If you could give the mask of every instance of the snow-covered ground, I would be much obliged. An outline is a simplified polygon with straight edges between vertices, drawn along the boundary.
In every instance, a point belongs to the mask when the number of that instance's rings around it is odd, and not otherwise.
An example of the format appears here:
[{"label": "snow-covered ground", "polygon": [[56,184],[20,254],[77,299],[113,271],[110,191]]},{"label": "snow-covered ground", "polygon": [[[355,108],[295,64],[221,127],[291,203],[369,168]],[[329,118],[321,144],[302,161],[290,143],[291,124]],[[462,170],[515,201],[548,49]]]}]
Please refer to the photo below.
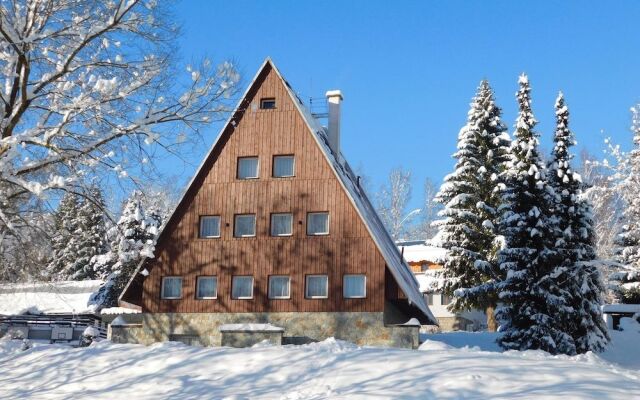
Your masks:
[{"label": "snow-covered ground", "polygon": [[[178,343],[165,343],[149,346],[112,344],[108,342],[94,343],[90,348],[74,348],[58,345],[37,345],[27,351],[20,351],[20,341],[0,341],[0,399],[46,398],[51,399],[104,399],[125,398],[148,399],[241,399],[248,398],[305,399],[346,398],[441,399],[497,399],[561,398],[566,399],[640,399],[640,372],[617,365],[593,354],[575,357],[553,356],[537,351],[500,353],[491,343],[491,335],[461,333],[437,335],[426,341],[419,350],[360,348],[348,343],[329,339],[323,342],[304,346],[260,347],[245,349],[189,347]],[[620,348],[618,355],[632,365],[631,358],[636,357],[639,334],[635,332],[615,333],[612,349]],[[624,343],[617,340],[617,335],[630,340]]]},{"label": "snow-covered ground", "polygon": [[[598,355],[602,360],[623,367],[640,371],[640,326],[637,324],[629,324],[626,331],[610,331],[612,342],[604,352]],[[491,352],[502,352],[495,340],[497,334],[484,332],[448,332],[450,333],[432,334],[421,334],[421,340],[437,341],[457,349],[469,349],[486,351]]]}]

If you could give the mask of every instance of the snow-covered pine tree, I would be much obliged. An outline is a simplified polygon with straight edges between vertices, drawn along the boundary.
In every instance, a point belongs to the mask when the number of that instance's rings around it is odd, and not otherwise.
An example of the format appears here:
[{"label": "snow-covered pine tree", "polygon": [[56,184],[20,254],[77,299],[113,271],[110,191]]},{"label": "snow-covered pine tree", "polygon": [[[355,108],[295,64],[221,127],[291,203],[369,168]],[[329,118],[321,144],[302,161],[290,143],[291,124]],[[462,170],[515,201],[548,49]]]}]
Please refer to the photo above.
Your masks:
[{"label": "snow-covered pine tree", "polygon": [[451,309],[457,311],[474,308],[487,309],[489,330],[495,330],[496,326],[493,311],[498,297],[490,284],[498,270],[495,247],[496,237],[495,227],[498,220],[498,208],[501,202],[501,197],[498,189],[498,180],[504,170],[510,142],[505,124],[501,120],[501,109],[496,105],[492,89],[487,80],[482,80],[472,101],[466,125],[460,130],[458,137],[458,150],[453,156],[457,161],[454,172],[446,177],[435,200],[445,206],[439,213],[441,219],[434,224],[439,227],[438,244],[448,250],[448,256],[443,267],[444,292],[455,295]]},{"label": "snow-covered pine tree", "polygon": [[632,125],[634,148],[628,155],[626,175],[616,188],[621,191],[625,206],[622,214],[623,224],[622,229],[616,239],[616,260],[626,269],[615,274],[609,279],[617,283],[615,293],[617,300],[626,303],[640,303],[640,105],[632,108]]},{"label": "snow-covered pine tree", "polygon": [[94,258],[96,270],[109,272],[105,283],[96,294],[92,297],[91,302],[101,307],[117,306],[118,298],[131,276],[142,259],[154,257],[155,244],[162,221],[160,212],[153,210],[145,211],[143,204],[143,194],[135,190],[125,204],[120,218],[115,226],[110,229],[109,234],[112,240],[110,245],[111,249],[106,255]]},{"label": "snow-covered pine tree", "polygon": [[545,167],[538,149],[539,140],[534,128],[537,123],[531,109],[530,88],[527,76],[523,74],[519,79],[519,89],[516,95],[519,109],[514,140],[511,147],[511,157],[505,175],[504,203],[501,208],[502,214],[500,229],[504,236],[504,246],[499,253],[499,259],[504,278],[498,285],[500,302],[496,314],[498,319],[503,322],[501,337],[497,340],[501,347],[514,350],[540,349],[552,353],[574,354],[576,350],[572,336],[563,331],[563,326],[557,322],[571,311],[567,303],[569,297],[558,285],[553,275],[559,263],[559,256],[555,249],[554,236],[557,225],[551,211],[553,192],[547,181]]},{"label": "snow-covered pine tree", "polygon": [[558,319],[557,323],[564,324],[564,330],[573,337],[577,353],[584,353],[588,351],[603,351],[610,338],[601,312],[602,296],[605,290],[599,271],[594,262],[596,255],[594,247],[594,233],[591,206],[583,196],[583,185],[580,175],[574,171],[571,164],[573,157],[569,149],[575,144],[574,134],[569,128],[569,112],[562,93],[559,94],[555,104],[556,128],[553,140],[554,146],[548,168],[549,183],[554,193],[554,215],[557,221],[556,238],[556,250],[560,256],[560,262],[553,274],[558,286],[570,296],[569,305],[571,309],[567,314]]},{"label": "snow-covered pine tree", "polygon": [[64,280],[68,278],[68,271],[71,265],[73,265],[76,259],[78,251],[77,231],[78,231],[80,224],[79,216],[80,204],[78,195],[71,192],[66,192],[62,198],[53,216],[54,224],[51,243],[52,249],[50,260],[44,272],[44,277],[50,280]]},{"label": "snow-covered pine tree", "polygon": [[92,259],[98,255],[106,253],[107,248],[106,243],[105,206],[100,188],[94,186],[89,189],[89,193],[85,198],[81,204],[78,211],[78,225],[75,240],[77,244],[76,255],[74,262],[68,268],[66,275],[71,280],[76,280],[97,279],[98,275],[93,267]]}]

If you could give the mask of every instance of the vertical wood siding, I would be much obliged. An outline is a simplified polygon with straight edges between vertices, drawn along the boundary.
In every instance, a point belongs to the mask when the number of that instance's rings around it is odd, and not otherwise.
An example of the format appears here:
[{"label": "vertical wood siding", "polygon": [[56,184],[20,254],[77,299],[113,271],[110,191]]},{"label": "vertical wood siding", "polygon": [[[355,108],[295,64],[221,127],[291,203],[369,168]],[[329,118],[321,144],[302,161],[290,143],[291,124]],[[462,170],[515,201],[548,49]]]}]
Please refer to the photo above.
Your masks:
[{"label": "vertical wood siding", "polygon": [[[233,129],[225,131],[219,143],[166,229],[157,247],[156,258],[149,263],[150,275],[143,281],[142,310],[149,312],[260,312],[291,311],[382,311],[384,307],[385,277],[385,263],[364,225],[288,95],[283,83],[268,65],[257,81],[242,107],[246,108]],[[342,293],[343,274],[363,273],[367,276],[367,299],[344,299]],[[304,299],[304,283],[306,274],[329,274],[329,299]],[[306,213],[327,210],[330,214],[330,235],[311,237],[306,235]],[[231,280],[233,275],[254,275],[254,298],[250,300],[231,300]],[[269,275],[291,275],[291,299],[270,300],[267,295]],[[293,214],[293,235],[289,237],[270,237],[270,213],[289,212]],[[256,238],[233,238],[234,214],[256,213]],[[195,299],[196,278],[201,275],[214,275],[218,277],[218,298],[213,300]],[[159,296],[162,276],[183,276],[183,294],[180,300],[162,300]],[[198,239],[199,219],[200,215],[221,215],[221,237],[214,239]],[[272,178],[273,155],[295,154],[295,178]],[[259,156],[259,178],[252,180],[236,180],[237,158],[244,156]],[[259,110],[260,98],[276,98],[276,110]]]}]

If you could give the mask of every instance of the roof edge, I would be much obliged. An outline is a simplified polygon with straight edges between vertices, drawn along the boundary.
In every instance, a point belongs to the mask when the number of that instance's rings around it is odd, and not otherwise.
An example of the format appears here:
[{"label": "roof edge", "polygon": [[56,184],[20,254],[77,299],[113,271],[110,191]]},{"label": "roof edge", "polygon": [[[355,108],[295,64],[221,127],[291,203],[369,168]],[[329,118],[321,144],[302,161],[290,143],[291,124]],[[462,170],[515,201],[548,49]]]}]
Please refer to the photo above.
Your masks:
[{"label": "roof edge", "polygon": [[[231,112],[230,115],[219,132],[216,138],[210,147],[202,161],[196,170],[192,178],[188,183],[183,190],[179,200],[176,204],[173,210],[160,229],[155,243],[160,241],[165,230],[174,217],[176,212],[185,200],[187,195],[193,184],[196,181],[224,133],[234,119],[244,101],[257,80],[267,66],[269,66],[275,70],[275,66],[270,56],[267,56],[258,69],[252,80],[243,93],[236,105]],[[122,291],[118,297],[118,301],[123,301],[122,299],[130,287],[133,281],[140,272],[142,267],[149,257],[145,257],[140,262]]]}]

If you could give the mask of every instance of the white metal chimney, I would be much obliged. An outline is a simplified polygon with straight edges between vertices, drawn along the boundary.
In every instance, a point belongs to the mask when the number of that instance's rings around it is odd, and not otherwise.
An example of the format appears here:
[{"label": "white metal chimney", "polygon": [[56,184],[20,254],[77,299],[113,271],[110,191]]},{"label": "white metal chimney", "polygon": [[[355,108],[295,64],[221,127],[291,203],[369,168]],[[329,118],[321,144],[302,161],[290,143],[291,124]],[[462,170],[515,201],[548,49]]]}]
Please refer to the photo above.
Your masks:
[{"label": "white metal chimney", "polygon": [[341,116],[340,114],[341,102],[343,98],[340,90],[332,90],[326,92],[326,96],[328,105],[328,140],[330,148],[338,160],[340,156],[340,122]]}]

